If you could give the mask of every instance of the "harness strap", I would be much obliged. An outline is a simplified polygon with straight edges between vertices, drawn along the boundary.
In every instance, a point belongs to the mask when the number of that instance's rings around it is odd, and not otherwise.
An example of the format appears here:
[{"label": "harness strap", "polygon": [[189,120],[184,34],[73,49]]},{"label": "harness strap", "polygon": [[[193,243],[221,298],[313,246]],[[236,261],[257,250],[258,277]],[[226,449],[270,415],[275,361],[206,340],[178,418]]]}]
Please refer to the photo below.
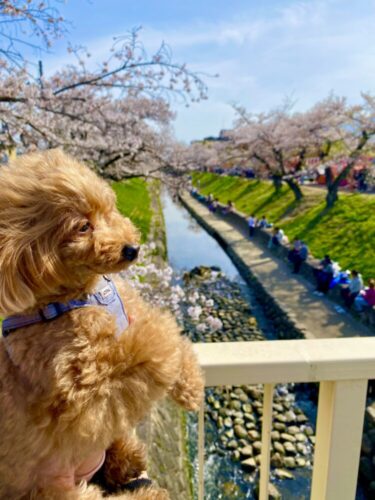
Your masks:
[{"label": "harness strap", "polygon": [[11,332],[22,327],[23,327],[40,322],[45,322],[50,321],[73,309],[84,307],[92,304],[82,301],[71,301],[66,304],[58,303],[51,303],[33,314],[27,315],[18,315],[10,316],[4,319],[2,325],[2,331],[3,337],[7,337]]},{"label": "harness strap", "polygon": [[111,279],[106,276],[103,276],[97,288],[93,294],[88,294],[86,298],[82,300],[71,300],[65,304],[56,302],[49,304],[35,313],[27,315],[16,315],[10,316],[4,319],[2,325],[2,331],[3,337],[7,337],[11,333],[20,328],[41,322],[48,322],[74,309],[92,306],[101,306],[106,308],[111,315],[115,316],[117,325],[117,329],[116,336],[119,336],[129,325],[129,320],[122,302],[115,285]]}]

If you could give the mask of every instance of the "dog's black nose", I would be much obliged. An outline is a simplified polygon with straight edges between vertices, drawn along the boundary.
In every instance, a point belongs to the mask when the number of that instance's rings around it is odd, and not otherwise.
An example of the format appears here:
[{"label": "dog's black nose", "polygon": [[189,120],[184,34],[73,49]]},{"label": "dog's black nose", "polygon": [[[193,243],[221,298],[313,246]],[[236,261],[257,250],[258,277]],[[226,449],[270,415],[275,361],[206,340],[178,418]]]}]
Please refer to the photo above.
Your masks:
[{"label": "dog's black nose", "polygon": [[122,250],[122,255],[124,259],[130,261],[130,262],[134,261],[137,257],[140,249],[140,247],[135,247],[127,245],[125,245]]}]

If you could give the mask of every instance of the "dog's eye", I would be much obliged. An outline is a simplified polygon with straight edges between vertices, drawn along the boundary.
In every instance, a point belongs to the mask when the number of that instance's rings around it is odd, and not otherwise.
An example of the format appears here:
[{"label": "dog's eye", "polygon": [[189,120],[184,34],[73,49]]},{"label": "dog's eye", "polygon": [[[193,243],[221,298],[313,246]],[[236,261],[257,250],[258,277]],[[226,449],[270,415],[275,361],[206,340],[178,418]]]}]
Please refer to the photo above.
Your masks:
[{"label": "dog's eye", "polygon": [[92,226],[90,222],[86,222],[81,228],[80,226],[79,232],[84,233],[91,229]]}]

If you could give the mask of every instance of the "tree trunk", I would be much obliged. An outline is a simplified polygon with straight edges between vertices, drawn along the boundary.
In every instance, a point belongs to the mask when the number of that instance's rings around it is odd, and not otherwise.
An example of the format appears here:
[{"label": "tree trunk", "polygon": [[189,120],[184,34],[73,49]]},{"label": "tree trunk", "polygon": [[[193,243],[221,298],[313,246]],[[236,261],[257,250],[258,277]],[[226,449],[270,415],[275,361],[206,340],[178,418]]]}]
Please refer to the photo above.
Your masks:
[{"label": "tree trunk", "polygon": [[281,189],[282,185],[282,179],[281,175],[275,174],[272,177],[273,184],[275,189],[276,193],[279,193]]},{"label": "tree trunk", "polygon": [[303,194],[299,185],[292,179],[285,179],[285,181],[290,189],[292,190],[296,201],[300,201],[303,197]]},{"label": "tree trunk", "polygon": [[332,208],[337,201],[338,199],[338,184],[333,184],[328,190],[326,197],[326,206],[328,209]]},{"label": "tree trunk", "polygon": [[333,175],[332,169],[329,165],[325,169],[326,184],[327,188],[326,203],[326,207],[328,208],[332,208],[338,199],[338,190],[339,182],[335,182],[338,180],[334,180]]},{"label": "tree trunk", "polygon": [[325,170],[327,190],[328,190],[326,197],[326,208],[332,208],[338,199],[338,189],[341,181],[345,179],[350,172],[354,165],[356,160],[352,159],[344,169],[340,173],[334,180],[331,167],[327,167]]},{"label": "tree trunk", "polygon": [[325,171],[327,188],[328,192],[326,198],[326,208],[332,208],[338,199],[338,189],[341,181],[345,179],[348,175],[354,166],[358,158],[359,154],[362,150],[368,141],[371,135],[366,131],[362,131],[362,135],[357,146],[354,151],[350,155],[350,160],[348,164],[340,173],[334,180],[331,167],[326,167]]}]

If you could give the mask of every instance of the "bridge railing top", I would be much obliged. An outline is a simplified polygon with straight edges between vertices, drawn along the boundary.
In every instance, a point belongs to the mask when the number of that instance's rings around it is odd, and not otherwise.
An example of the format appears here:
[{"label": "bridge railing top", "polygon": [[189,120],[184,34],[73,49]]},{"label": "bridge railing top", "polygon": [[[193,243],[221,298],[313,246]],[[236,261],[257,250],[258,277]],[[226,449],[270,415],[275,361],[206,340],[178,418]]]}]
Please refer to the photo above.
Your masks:
[{"label": "bridge railing top", "polygon": [[343,339],[322,339],[244,342],[235,342],[195,344],[195,349],[206,376],[206,386],[269,383],[311,382],[335,380],[344,380],[367,379],[375,378],[375,337],[360,337]]}]

